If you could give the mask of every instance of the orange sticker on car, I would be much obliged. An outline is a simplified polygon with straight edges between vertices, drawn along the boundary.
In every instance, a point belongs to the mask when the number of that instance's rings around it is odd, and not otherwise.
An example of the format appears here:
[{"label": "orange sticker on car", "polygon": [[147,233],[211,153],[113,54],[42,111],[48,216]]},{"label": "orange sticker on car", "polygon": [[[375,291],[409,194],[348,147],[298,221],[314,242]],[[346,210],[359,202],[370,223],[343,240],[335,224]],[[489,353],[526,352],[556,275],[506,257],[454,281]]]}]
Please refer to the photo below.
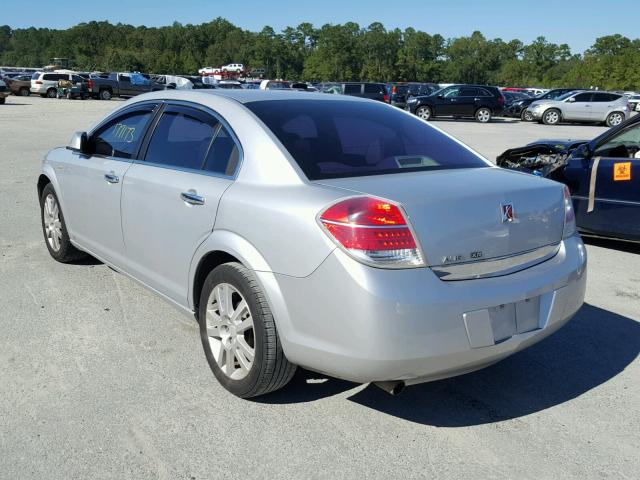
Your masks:
[{"label": "orange sticker on car", "polygon": [[621,162],[619,163],[615,163],[613,169],[614,167],[613,177],[614,181],[627,181],[631,180],[631,162]]}]

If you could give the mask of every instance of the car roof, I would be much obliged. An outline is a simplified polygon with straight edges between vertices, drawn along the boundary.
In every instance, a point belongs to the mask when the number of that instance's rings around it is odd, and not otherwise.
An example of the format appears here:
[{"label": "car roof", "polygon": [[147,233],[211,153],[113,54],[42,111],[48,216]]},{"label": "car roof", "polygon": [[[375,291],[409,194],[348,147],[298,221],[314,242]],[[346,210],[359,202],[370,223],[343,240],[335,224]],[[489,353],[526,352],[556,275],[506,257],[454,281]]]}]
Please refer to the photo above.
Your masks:
[{"label": "car roof", "polygon": [[197,101],[200,95],[215,95],[229,98],[243,104],[251,102],[255,102],[277,100],[319,100],[351,102],[368,102],[369,100],[351,96],[333,95],[316,92],[299,91],[294,89],[274,90],[238,89],[212,89],[203,91],[199,90],[197,94],[188,90],[164,90],[155,94],[154,96],[161,96],[167,99],[183,100],[188,101],[190,100]]}]

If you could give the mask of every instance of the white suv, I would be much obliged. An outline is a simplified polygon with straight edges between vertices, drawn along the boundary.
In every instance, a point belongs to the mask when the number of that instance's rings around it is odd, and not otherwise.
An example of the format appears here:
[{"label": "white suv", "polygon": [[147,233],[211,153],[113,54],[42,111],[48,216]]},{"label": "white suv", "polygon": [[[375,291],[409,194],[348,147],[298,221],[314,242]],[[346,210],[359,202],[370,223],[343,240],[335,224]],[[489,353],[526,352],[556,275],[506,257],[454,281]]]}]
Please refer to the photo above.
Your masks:
[{"label": "white suv", "polygon": [[31,78],[31,87],[30,89],[31,93],[35,93],[40,95],[43,97],[56,98],[57,96],[58,80],[70,80],[75,84],[83,81],[82,77],[74,74],[68,73],[42,72],[35,72]]},{"label": "white suv", "polygon": [[240,72],[244,71],[244,65],[242,64],[230,64],[222,66],[222,71],[231,72]]}]

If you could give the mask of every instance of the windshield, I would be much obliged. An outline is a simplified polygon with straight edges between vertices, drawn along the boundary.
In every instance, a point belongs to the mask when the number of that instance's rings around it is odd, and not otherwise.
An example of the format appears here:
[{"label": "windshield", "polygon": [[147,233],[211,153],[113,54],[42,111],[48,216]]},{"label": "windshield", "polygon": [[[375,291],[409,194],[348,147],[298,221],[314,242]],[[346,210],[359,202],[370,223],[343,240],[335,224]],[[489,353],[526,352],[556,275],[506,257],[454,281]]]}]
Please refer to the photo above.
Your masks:
[{"label": "windshield", "polygon": [[276,136],[310,180],[410,172],[415,171],[487,167],[486,163],[478,156],[451,138],[435,129],[413,115],[377,102],[363,102],[332,100],[300,100],[296,99],[249,102],[245,104]]}]

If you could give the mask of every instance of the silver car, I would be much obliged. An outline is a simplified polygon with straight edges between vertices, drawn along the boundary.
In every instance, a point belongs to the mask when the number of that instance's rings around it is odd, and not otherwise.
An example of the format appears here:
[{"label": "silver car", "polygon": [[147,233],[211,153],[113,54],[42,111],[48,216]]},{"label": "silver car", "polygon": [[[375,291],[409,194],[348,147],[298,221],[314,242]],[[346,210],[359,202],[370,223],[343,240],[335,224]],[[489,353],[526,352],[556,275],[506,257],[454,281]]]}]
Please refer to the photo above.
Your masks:
[{"label": "silver car", "polygon": [[596,91],[573,91],[554,99],[540,100],[534,102],[527,108],[534,120],[550,125],[555,125],[561,122],[585,122],[604,123],[610,127],[619,125],[630,116],[627,97],[620,94]]},{"label": "silver car", "polygon": [[415,116],[385,104],[347,96],[311,95],[305,92],[244,90],[167,91],[145,94],[127,102],[87,131],[75,133],[68,147],[54,149],[45,157],[38,186],[45,243],[53,259],[68,263],[87,253],[144,285],[198,321],[206,358],[219,382],[236,396],[251,397],[282,388],[291,378],[297,366],[355,382],[373,382],[393,393],[408,385],[457,375],[483,368],[537,342],[563,326],[583,304],[586,279],[586,251],[576,231],[569,193],[560,183],[496,167],[463,144]]}]

